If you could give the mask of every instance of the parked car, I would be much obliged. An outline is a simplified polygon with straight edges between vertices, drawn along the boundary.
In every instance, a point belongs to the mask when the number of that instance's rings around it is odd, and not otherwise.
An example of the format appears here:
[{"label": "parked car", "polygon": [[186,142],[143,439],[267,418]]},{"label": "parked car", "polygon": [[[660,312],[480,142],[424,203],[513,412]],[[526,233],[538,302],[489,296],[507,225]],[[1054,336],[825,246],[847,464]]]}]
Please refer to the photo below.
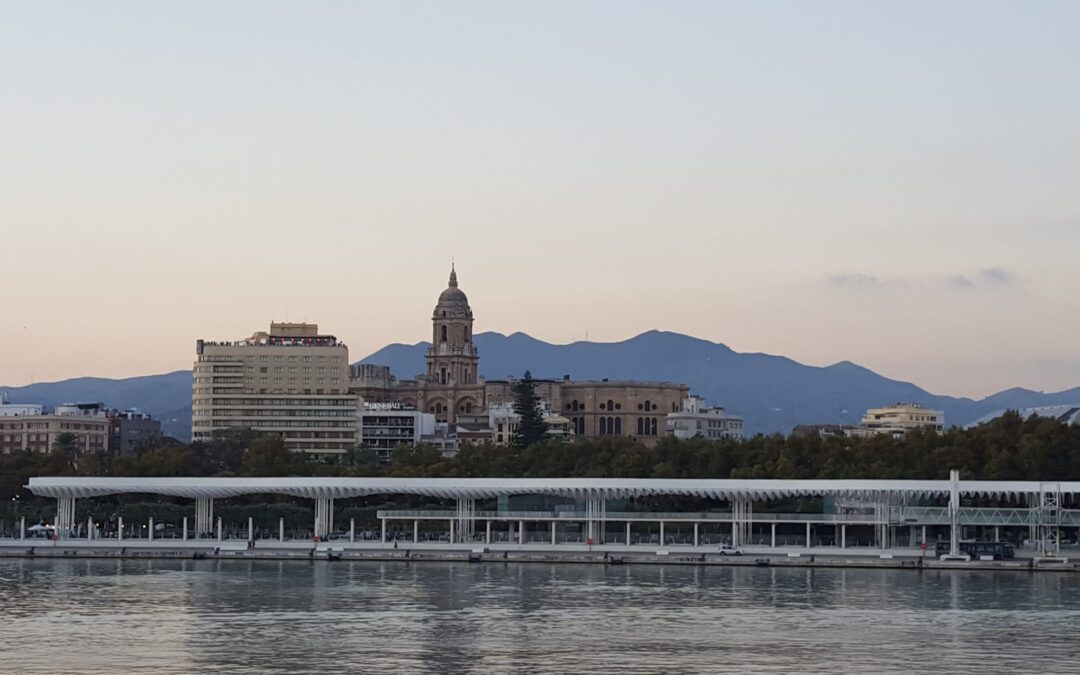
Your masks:
[{"label": "parked car", "polygon": [[726,544],[722,544],[718,549],[720,556],[728,555],[741,556],[741,550],[733,546]]}]

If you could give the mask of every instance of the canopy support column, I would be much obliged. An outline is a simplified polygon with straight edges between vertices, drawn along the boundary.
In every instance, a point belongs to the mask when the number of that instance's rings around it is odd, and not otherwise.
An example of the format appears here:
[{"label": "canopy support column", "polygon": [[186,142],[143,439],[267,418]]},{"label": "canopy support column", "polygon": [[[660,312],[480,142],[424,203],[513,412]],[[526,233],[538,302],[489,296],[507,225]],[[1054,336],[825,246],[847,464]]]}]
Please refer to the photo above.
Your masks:
[{"label": "canopy support column", "polygon": [[333,525],[333,498],[316,497],[315,501],[314,536],[321,540],[325,539],[330,532]]},{"label": "canopy support column", "polygon": [[603,544],[604,532],[606,528],[606,500],[601,497],[589,496],[586,501],[587,542]]},{"label": "canopy support column", "polygon": [[211,536],[213,530],[214,498],[197,498],[195,501],[195,538],[197,539]]},{"label": "canopy support column", "polygon": [[752,499],[739,497],[741,498],[732,498],[731,502],[732,510],[732,540],[731,545],[735,547],[744,546],[750,544],[750,539],[752,516]]},{"label": "canopy support column", "polygon": [[948,509],[950,524],[950,557],[956,557],[960,556],[959,543],[960,536],[959,527],[960,494],[959,489],[959,470],[954,469],[950,471],[950,498]]},{"label": "canopy support column", "polygon": [[459,543],[467,543],[471,540],[474,528],[475,510],[475,499],[469,498],[460,498],[456,500],[456,513],[457,525],[456,529],[457,537]]},{"label": "canopy support column", "polygon": [[57,538],[69,538],[75,522],[75,497],[57,497],[57,511],[54,525]]}]

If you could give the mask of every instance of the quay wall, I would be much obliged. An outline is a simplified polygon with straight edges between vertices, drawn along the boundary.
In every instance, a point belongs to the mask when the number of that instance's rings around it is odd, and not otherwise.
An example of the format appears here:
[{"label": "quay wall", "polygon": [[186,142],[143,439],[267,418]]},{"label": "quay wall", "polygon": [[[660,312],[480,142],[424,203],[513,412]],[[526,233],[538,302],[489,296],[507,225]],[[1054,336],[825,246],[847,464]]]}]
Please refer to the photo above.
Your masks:
[{"label": "quay wall", "polygon": [[620,565],[671,565],[906,569],[1080,573],[1080,561],[1066,559],[1046,561],[1028,557],[1002,560],[943,561],[910,549],[850,551],[804,549],[783,551],[772,549],[765,551],[745,550],[740,556],[722,555],[711,549],[606,546],[549,548],[524,546],[416,545],[398,548],[382,544],[287,542],[248,548],[245,542],[190,541],[186,542],[125,542],[9,540],[0,542],[0,557],[32,559],[74,558],[141,559],[281,560],[326,564],[341,561],[371,561],[409,563],[471,562],[480,564],[505,563],[550,563]]}]

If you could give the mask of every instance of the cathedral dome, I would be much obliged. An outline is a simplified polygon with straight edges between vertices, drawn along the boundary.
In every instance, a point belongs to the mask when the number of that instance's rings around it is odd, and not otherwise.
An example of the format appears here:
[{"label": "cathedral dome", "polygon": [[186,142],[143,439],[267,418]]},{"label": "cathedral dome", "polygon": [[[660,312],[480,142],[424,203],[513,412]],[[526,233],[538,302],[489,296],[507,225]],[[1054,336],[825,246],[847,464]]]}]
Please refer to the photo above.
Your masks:
[{"label": "cathedral dome", "polygon": [[464,292],[455,287],[450,287],[443,291],[439,296],[438,305],[453,305],[457,306],[464,305],[468,306],[468,299]]},{"label": "cathedral dome", "polygon": [[466,295],[458,286],[456,271],[452,268],[450,275],[448,287],[440,294],[436,308],[443,307],[468,308],[468,300]]}]

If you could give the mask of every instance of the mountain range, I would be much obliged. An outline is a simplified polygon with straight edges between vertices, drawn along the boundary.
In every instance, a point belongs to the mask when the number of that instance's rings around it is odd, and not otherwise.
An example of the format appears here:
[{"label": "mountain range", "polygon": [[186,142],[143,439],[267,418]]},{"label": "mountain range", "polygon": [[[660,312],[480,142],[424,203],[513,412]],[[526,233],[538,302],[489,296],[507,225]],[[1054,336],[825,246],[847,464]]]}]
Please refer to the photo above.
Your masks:
[{"label": "mountain range", "polygon": [[[671,332],[651,331],[624,341],[612,343],[579,342],[563,345],[549,344],[522,333],[508,335],[492,332],[475,335],[482,375],[492,380],[520,376],[529,369],[536,378],[609,379],[664,380],[689,384],[692,392],[745,418],[747,433],[789,432],[794,425],[804,423],[857,424],[865,409],[897,402],[916,402],[945,412],[947,425],[964,425],[999,409],[1080,403],[1080,387],[1057,393],[1043,393],[1015,387],[979,400],[935,395],[911,383],[889,379],[848,361],[824,367],[808,366],[785,357],[758,353],[738,353],[722,344]],[[122,379],[82,378],[17,387],[0,387],[12,402],[39,403],[49,406],[72,401],[101,401],[116,408],[138,408],[162,419],[164,432],[185,441],[190,435],[191,371],[178,371],[166,374]],[[388,365],[399,378],[410,378],[425,371],[424,357],[428,343],[390,344],[360,361]]]}]

